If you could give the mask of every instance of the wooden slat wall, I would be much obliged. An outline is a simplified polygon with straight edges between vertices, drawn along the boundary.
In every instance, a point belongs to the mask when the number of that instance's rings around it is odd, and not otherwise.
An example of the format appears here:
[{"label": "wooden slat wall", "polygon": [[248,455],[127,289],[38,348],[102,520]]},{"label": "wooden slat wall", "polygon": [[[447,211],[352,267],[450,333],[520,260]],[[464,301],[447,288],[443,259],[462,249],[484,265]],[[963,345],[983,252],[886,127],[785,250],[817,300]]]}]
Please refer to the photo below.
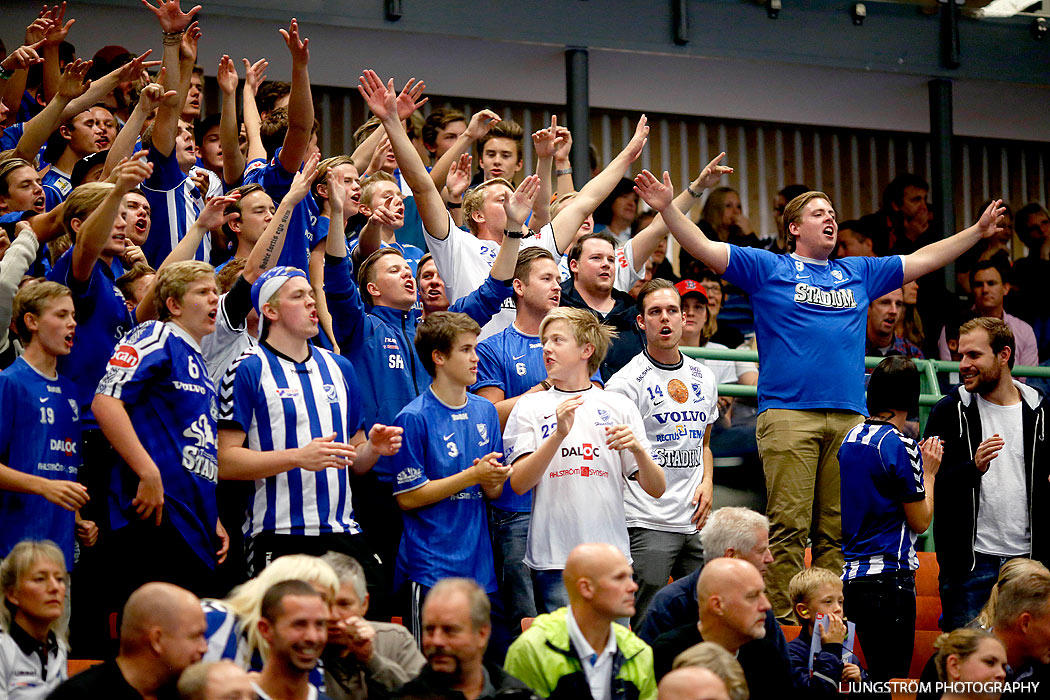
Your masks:
[{"label": "wooden slat wall", "polygon": [[[931,179],[929,141],[925,134],[816,127],[649,113],[650,143],[632,172],[669,170],[677,188],[694,177],[709,159],[724,149],[736,172],[722,181],[740,192],[745,211],[758,233],[773,234],[772,197],[785,185],[800,182],[826,192],[832,199],[842,220],[856,218],[879,208],[882,188],[898,173],[914,172]],[[1001,196],[1016,209],[1029,201],[1050,202],[1047,173],[1050,168],[1050,143],[957,138],[955,149],[955,211],[959,228],[972,222],[976,208],[989,198]],[[320,147],[325,156],[352,150],[352,131],[368,117],[366,107],[355,91],[314,86],[317,117],[322,126]],[[432,96],[423,112],[442,106],[456,107],[468,114],[486,107],[519,122],[528,134],[549,124],[552,109],[565,124],[564,106],[493,102]],[[593,108],[591,115],[591,138],[602,164],[607,163],[630,139],[638,114]],[[213,80],[209,79],[208,104],[220,104]],[[530,147],[525,152],[525,172],[532,172],[534,160]]]}]

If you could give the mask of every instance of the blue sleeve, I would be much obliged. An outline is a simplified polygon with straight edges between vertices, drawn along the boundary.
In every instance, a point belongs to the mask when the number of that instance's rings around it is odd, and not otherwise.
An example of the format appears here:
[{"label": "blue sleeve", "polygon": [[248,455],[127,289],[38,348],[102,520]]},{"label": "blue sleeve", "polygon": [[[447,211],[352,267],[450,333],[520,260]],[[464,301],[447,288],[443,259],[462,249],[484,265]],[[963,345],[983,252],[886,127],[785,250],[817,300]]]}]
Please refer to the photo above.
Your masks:
[{"label": "blue sleeve", "polygon": [[159,377],[171,375],[171,357],[166,343],[153,332],[143,332],[133,328],[116,347],[96,392],[122,400],[126,404],[137,403],[144,391],[148,392],[150,385]]},{"label": "blue sleeve", "polygon": [[841,645],[835,644],[825,645],[814,659],[814,674],[810,676],[808,665],[809,649],[809,639],[800,636],[788,644],[788,648],[792,679],[796,688],[808,691],[813,697],[838,696],[838,684],[842,676]]},{"label": "blue sleeve", "polygon": [[253,355],[233,364],[227,371],[222,381],[222,389],[220,396],[219,422],[233,424],[245,433],[249,431],[255,412],[255,404],[259,396],[260,378],[260,362],[258,356]]},{"label": "blue sleeve", "polygon": [[45,211],[50,212],[56,207],[64,201],[64,199],[59,191],[52,184],[43,184],[42,186],[45,196]]},{"label": "blue sleeve", "polygon": [[844,259],[865,266],[862,270],[868,292],[869,299],[873,300],[901,287],[903,282],[904,264],[901,256],[895,255],[886,257],[857,257]]},{"label": "blue sleeve", "polygon": [[[173,190],[181,184],[188,176],[180,169],[174,149],[168,156],[161,155],[155,147],[148,150],[147,161],[153,164],[153,171],[143,184],[150,189],[164,192]],[[159,212],[153,211],[152,216],[157,217]]]},{"label": "blue sleeve", "polygon": [[396,455],[381,458],[375,467],[381,480],[391,484],[395,494],[406,492],[425,485],[429,480],[426,475],[427,454],[426,456],[427,428],[423,416],[414,411],[403,411],[395,418],[394,425],[403,428],[402,447]]},{"label": "blue sleeve", "polygon": [[763,286],[778,256],[768,251],[760,249],[727,244],[729,251],[729,262],[723,278],[739,287],[748,294],[752,294]]},{"label": "blue sleeve", "polygon": [[331,258],[326,255],[325,276],[324,287],[328,308],[333,320],[333,332],[337,342],[344,351],[361,346],[364,340],[364,327],[367,322],[367,312],[356,284],[354,284],[352,270],[349,257],[345,257],[337,264],[330,264]]},{"label": "blue sleeve", "polygon": [[259,166],[255,165],[258,161],[254,161],[246,170],[244,177],[244,184],[260,184],[271,197],[275,203],[279,203],[287,194],[295,174],[285,171],[276,155],[266,164]]},{"label": "blue sleeve", "polygon": [[481,388],[491,386],[498,388],[506,394],[506,385],[502,363],[497,350],[493,343],[483,342],[476,346],[476,354],[478,355],[477,380],[470,390],[475,393]]},{"label": "blue sleeve", "polygon": [[925,497],[921,452],[917,444],[910,440],[894,439],[890,445],[885,444],[891,440],[886,439],[880,446],[880,456],[892,482],[890,497],[905,503],[922,501]]},{"label": "blue sleeve", "polygon": [[330,227],[330,217],[316,217],[316,223],[312,226],[308,226],[306,234],[308,242],[310,248],[313,249],[318,245],[326,241]]},{"label": "blue sleeve", "polygon": [[[5,373],[0,373],[0,406],[16,414],[20,409],[18,400],[16,383],[9,380]],[[12,436],[12,429],[14,421],[9,418],[0,422],[0,462],[10,467],[10,448]]]},{"label": "blue sleeve", "polygon": [[346,410],[347,418],[346,435],[348,441],[362,426],[362,395],[356,371],[352,363],[342,355],[332,355],[343,374],[350,403]]},{"label": "blue sleeve", "polygon": [[510,283],[497,280],[489,275],[476,290],[456,301],[450,306],[449,311],[465,313],[481,326],[485,326],[499,310],[503,301],[511,296],[512,288]]},{"label": "blue sleeve", "polygon": [[25,122],[20,122],[4,129],[0,136],[0,150],[10,150],[14,149],[24,133]]}]

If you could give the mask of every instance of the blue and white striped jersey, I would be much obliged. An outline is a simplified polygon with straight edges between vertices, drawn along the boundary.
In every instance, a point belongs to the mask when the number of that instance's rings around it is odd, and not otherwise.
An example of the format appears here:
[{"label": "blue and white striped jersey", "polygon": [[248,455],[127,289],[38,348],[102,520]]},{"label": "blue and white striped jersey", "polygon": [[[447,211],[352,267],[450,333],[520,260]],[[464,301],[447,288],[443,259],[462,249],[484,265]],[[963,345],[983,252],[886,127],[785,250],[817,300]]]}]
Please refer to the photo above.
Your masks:
[{"label": "blue and white striped jersey", "polygon": [[[305,446],[313,439],[334,434],[337,442],[348,442],[361,426],[360,396],[356,374],[349,360],[312,345],[305,362],[296,362],[274,350],[264,342],[243,354],[227,371],[220,388],[220,420],[227,426],[245,431],[249,449],[264,451],[293,449]],[[263,532],[282,534],[313,535],[328,533],[360,533],[360,528],[354,520],[348,470],[329,468],[317,472],[295,468],[278,475],[256,480],[243,532],[251,538]]]},{"label": "blue and white striped jersey", "polygon": [[843,549],[845,562],[843,576],[844,580],[896,570],[918,569],[915,544],[918,534],[910,529],[906,523],[903,504],[923,500],[925,496],[921,453],[917,444],[888,423],[868,421],[857,426],[846,435],[838,454],[840,464]]},{"label": "blue and white striped jersey", "polygon": [[[150,149],[147,159],[154,167],[153,172],[140,187],[151,207],[152,213],[150,233],[142,248],[149,264],[157,268],[181,239],[203,209],[204,201],[200,197],[195,184],[179,166],[175,150],[167,157],[161,155],[154,149]],[[206,233],[193,259],[210,262],[211,234]]]}]

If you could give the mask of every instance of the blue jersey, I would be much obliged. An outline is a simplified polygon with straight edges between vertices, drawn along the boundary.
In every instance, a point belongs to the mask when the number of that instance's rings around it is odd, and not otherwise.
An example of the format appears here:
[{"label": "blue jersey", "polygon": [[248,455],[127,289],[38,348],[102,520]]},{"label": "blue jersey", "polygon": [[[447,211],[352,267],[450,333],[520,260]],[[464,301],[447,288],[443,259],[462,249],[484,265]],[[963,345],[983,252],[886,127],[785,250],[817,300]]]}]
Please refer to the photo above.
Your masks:
[{"label": "blue jersey", "polygon": [[100,260],[96,261],[88,282],[81,283],[74,279],[71,271],[73,248],[61,256],[47,276],[51,280],[67,286],[71,289],[76,313],[77,327],[72,350],[69,354],[58,358],[58,370],[60,375],[70,378],[76,386],[76,395],[80,405],[81,415],[85,428],[96,428],[91,408],[91,403],[117,343],[134,325],[132,314],[128,309],[123,295],[116,286],[113,269]]},{"label": "blue jersey", "polygon": [[[410,244],[404,244],[395,241],[392,245],[384,242],[379,243],[381,248],[393,248],[399,251],[411,268],[413,276],[416,277],[419,262],[425,253],[422,249]],[[357,249],[360,240],[356,238],[350,241],[350,253],[353,254]]]},{"label": "blue jersey", "polygon": [[903,504],[923,500],[925,496],[922,462],[919,446],[888,423],[866,422],[854,427],[844,439],[838,453],[841,475],[842,523],[843,551],[845,562],[843,578],[849,579],[895,570],[918,569],[915,544],[918,534],[910,529],[906,523]]},{"label": "blue jersey", "polygon": [[817,261],[793,255],[779,255],[760,249],[728,245],[729,262],[724,278],[749,294],[756,313],[755,326],[761,370],[758,387],[759,412],[772,408],[807,410],[814,409],[852,411],[866,416],[864,390],[864,353],[868,302],[902,286],[903,262],[901,257],[850,257],[839,260]]},{"label": "blue jersey", "polygon": [[[0,373],[0,405],[3,415],[0,425],[0,464],[31,475],[54,480],[75,480],[81,463],[79,411],[73,384],[64,377],[49,378],[27,363],[24,358],[18,358],[10,367]],[[66,566],[73,567],[74,513],[51,503],[42,496],[0,490],[0,557],[6,556],[17,543],[24,539],[49,539],[58,544],[66,558]]]},{"label": "blue jersey", "polygon": [[[175,150],[168,156],[162,155],[153,147],[148,152],[147,160],[153,164],[153,172],[140,187],[150,205],[152,212],[150,233],[142,247],[143,252],[151,266],[158,268],[167,256],[183,237],[199,215],[205,204],[194,183],[180,168]],[[206,233],[194,256],[196,260],[210,261],[211,239],[210,233]]]},{"label": "blue jersey", "polygon": [[[382,480],[392,483],[394,496],[422,487],[430,481],[452,476],[472,466],[473,460],[491,452],[504,452],[498,414],[491,402],[468,393],[465,406],[449,407],[428,390],[402,409],[394,423],[404,429],[401,449],[396,456],[381,458],[376,468]],[[497,590],[484,494],[480,485],[474,485],[436,503],[403,512],[404,527],[395,570],[395,588],[411,581],[429,587],[446,577],[472,577],[489,593]]]},{"label": "blue jersey", "polygon": [[[334,434],[336,442],[349,442],[360,427],[360,392],[355,371],[349,360],[320,348],[309,346],[309,357],[303,362],[297,362],[273,350],[264,341],[246,352],[232,365],[223,378],[221,416],[223,426],[245,431],[248,448],[260,451],[286,450],[304,447],[313,439]],[[251,538],[264,532],[299,535],[361,532],[353,516],[348,470],[333,468],[316,471],[294,468],[276,475],[256,480],[243,532]]]},{"label": "blue jersey", "polygon": [[41,177],[41,183],[45,196],[45,210],[50,211],[63,202],[69,195],[72,191],[73,187],[68,175],[59,171],[52,165]]},{"label": "blue jersey", "polygon": [[[430,385],[431,379],[419,359],[414,344],[419,312],[415,309],[404,311],[390,307],[365,305],[353,280],[348,257],[337,264],[326,264],[325,285],[328,306],[333,318],[333,329],[342,353],[349,357],[360,373],[362,397],[362,423],[367,431],[375,423],[391,425],[397,413]],[[475,292],[457,301],[449,310],[465,313],[482,326],[498,311],[503,300],[511,294],[511,287],[490,277]]]},{"label": "blue jersey", "polygon": [[[275,266],[290,266],[301,270],[309,276],[309,258],[311,247],[308,232],[316,228],[319,211],[313,197],[308,195],[293,208],[288,224],[284,244]],[[244,184],[260,184],[277,206],[287,194],[294,178],[294,173],[288,173],[275,155],[269,162],[253,161],[244,172]]]},{"label": "blue jersey", "polygon": [[[174,323],[150,321],[138,326],[121,340],[98,387],[98,393],[118,399],[124,403],[140,441],[159,469],[164,489],[164,517],[169,519],[200,559],[213,569],[216,564],[215,552],[218,548],[216,488],[218,470],[216,436],[218,410],[216,393],[199,346],[191,336]],[[113,471],[110,517],[113,529],[119,529],[138,517],[131,503],[139,484],[139,478],[124,464]]]}]

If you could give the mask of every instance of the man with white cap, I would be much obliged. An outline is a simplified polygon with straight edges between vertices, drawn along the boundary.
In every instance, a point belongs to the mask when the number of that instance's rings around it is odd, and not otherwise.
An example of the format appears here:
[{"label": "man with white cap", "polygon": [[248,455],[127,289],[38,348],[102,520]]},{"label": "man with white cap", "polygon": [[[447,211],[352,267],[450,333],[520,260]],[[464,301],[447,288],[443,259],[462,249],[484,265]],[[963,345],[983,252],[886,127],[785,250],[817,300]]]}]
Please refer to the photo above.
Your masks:
[{"label": "man with white cap", "polygon": [[395,455],[401,444],[401,429],[374,424],[366,437],[360,427],[360,399],[356,373],[348,360],[309,343],[319,330],[314,292],[303,270],[282,266],[267,271],[252,284],[251,297],[262,323],[259,344],[243,354],[229,369],[223,383],[219,421],[219,478],[256,481],[247,511],[248,565],[253,575],[279,555],[297,553],[320,555],[328,551],[344,552],[361,562],[381,598],[378,561],[366,543],[354,518],[347,467],[360,474],[370,469],[379,455]]}]

